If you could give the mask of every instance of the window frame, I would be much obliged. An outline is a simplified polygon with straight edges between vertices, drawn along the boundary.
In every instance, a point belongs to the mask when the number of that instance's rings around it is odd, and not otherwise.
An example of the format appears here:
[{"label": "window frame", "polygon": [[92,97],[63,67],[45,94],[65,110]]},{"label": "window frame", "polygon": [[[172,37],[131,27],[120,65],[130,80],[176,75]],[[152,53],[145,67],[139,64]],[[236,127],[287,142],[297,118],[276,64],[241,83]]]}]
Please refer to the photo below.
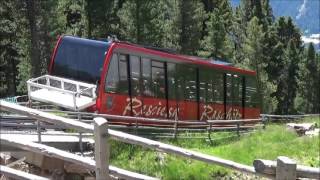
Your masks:
[{"label": "window frame", "polygon": [[[117,56],[116,62],[117,60],[118,76],[118,86],[117,86],[115,91],[113,92],[107,90],[108,88],[107,86],[108,76],[111,71],[110,70],[113,59],[111,58],[108,65],[108,71],[106,72],[104,92],[107,93],[114,94],[118,94],[129,95],[130,89],[130,85],[128,81],[129,76],[128,67],[127,69],[128,63],[128,55],[126,54],[113,52],[112,57],[115,55]],[[120,68],[120,61],[126,62],[125,63],[126,75],[121,78],[121,73],[123,73]],[[120,59],[120,56],[124,56],[126,58],[124,59]],[[126,84],[125,86],[121,87],[122,84]],[[127,83],[123,82],[126,81]],[[122,89],[124,90],[121,90]]]}]

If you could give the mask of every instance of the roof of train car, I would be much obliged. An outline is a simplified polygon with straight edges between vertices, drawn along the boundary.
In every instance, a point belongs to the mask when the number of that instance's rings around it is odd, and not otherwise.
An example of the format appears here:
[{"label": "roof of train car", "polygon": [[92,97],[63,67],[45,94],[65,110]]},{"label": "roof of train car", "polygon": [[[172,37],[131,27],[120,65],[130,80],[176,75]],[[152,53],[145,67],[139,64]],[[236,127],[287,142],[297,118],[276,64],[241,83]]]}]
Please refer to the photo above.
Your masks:
[{"label": "roof of train car", "polygon": [[199,57],[186,55],[173,53],[171,52],[166,52],[147,47],[146,47],[136,44],[126,42],[116,41],[113,43],[116,44],[116,47],[119,47],[131,49],[136,51],[140,51],[146,53],[153,54],[162,57],[167,58],[184,61],[189,62],[193,64],[201,65],[215,68],[228,71],[241,73],[243,74],[252,75],[256,75],[256,72],[254,71],[242,69],[232,66],[228,64],[219,63],[213,62],[216,60],[212,59],[207,59]]},{"label": "roof of train car", "polygon": [[[175,53],[174,52],[167,49],[164,51],[160,48],[152,47],[148,47],[137,44],[129,43],[131,42],[117,41],[112,41],[114,42],[99,40],[91,40],[83,38],[76,37],[64,35],[60,37],[56,45],[51,62],[53,64],[53,60],[55,56],[56,51],[60,43],[60,41],[64,39],[64,37],[73,38],[78,41],[81,40],[85,41],[89,43],[106,43],[111,44],[110,48],[113,49],[119,48],[123,48],[135,51],[139,51],[145,53],[158,56],[159,56],[163,58],[175,59],[173,60],[188,62],[193,64],[211,67],[222,70],[244,74],[250,75],[254,75],[257,73],[254,71],[242,69],[232,66],[228,64],[221,63],[217,63],[214,59],[207,59],[199,57],[179,54]],[[51,63],[50,66],[50,71],[52,65]]]}]

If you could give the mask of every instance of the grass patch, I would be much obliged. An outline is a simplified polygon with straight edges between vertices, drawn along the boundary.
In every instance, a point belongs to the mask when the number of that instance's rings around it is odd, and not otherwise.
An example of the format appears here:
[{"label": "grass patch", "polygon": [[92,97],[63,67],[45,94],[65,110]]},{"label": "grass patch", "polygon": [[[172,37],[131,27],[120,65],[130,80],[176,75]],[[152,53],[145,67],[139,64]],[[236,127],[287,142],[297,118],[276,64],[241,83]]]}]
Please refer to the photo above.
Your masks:
[{"label": "grass patch", "polygon": [[[313,137],[300,137],[294,132],[289,130],[282,124],[272,124],[267,126],[265,130],[262,129],[248,135],[242,135],[240,139],[234,138],[226,138],[231,135],[235,135],[235,132],[219,132],[213,134],[213,144],[204,139],[187,139],[169,140],[165,139],[160,141],[167,143],[230,160],[249,165],[252,165],[253,159],[264,159],[273,160],[280,156],[286,156],[295,159],[299,164],[316,167],[320,166],[319,156],[320,146],[319,136]],[[111,151],[111,163],[122,168],[164,179],[213,179],[229,175],[231,171],[221,167],[196,161],[143,148],[139,146],[131,145],[113,141]],[[317,122],[319,125],[319,118],[306,118],[305,122]]]}]

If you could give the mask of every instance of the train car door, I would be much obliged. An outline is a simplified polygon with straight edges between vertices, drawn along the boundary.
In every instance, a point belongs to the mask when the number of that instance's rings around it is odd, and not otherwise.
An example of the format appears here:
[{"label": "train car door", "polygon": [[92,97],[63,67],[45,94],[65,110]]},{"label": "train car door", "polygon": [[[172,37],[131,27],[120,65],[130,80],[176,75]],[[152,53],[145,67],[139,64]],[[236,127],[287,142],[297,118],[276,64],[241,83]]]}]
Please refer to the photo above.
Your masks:
[{"label": "train car door", "polygon": [[260,114],[260,104],[259,95],[258,91],[256,78],[251,76],[247,76],[245,80],[244,87],[245,85],[245,96],[244,101],[245,99],[244,106],[245,104],[244,113],[244,118],[248,119],[249,118],[259,118]]},{"label": "train car door", "polygon": [[242,91],[242,79],[240,76],[233,74],[226,73],[225,76],[225,118],[228,119],[241,119],[242,117]]},{"label": "train car door", "polygon": [[243,97],[242,99],[243,95],[243,77],[238,75],[233,75],[233,81],[232,79],[233,86],[232,90],[233,95],[232,114],[232,119],[242,119],[243,117],[243,101],[242,103]]},{"label": "train car door", "polygon": [[131,55],[129,55],[129,69],[128,67],[129,73],[129,80],[130,78],[129,85],[129,93],[131,98],[130,100],[131,106],[132,116],[142,117],[143,115],[143,99],[142,88],[141,69],[141,61],[139,56]]},{"label": "train car door", "polygon": [[159,118],[167,118],[167,108],[166,89],[165,66],[165,62],[161,62],[156,60],[152,60],[151,63],[151,78],[153,97],[154,97],[150,103],[148,104],[153,105],[151,115],[152,113],[152,117]]},{"label": "train car door", "polygon": [[224,113],[225,115],[224,106],[224,75],[223,73],[216,70],[208,69],[204,69],[199,71],[199,94],[200,116],[200,120],[215,120],[224,119]]},{"label": "train car door", "polygon": [[[176,68],[176,64],[172,63],[167,63],[167,69],[166,67],[167,75],[167,88],[168,96],[167,94],[168,100],[168,119],[178,120],[179,118],[179,111],[178,102],[177,98],[179,97],[179,91],[177,85],[177,77]],[[181,120],[181,117],[180,118]]]},{"label": "train car door", "polygon": [[203,69],[199,71],[199,116],[200,120],[207,120],[214,119],[214,107],[215,109],[213,102],[213,84],[214,80],[211,76],[212,74],[210,70],[208,69]]},{"label": "train car door", "polygon": [[166,87],[165,62],[160,61],[147,58],[142,58],[142,80],[143,92],[144,96],[143,97],[143,109],[142,109],[144,118],[145,117],[152,118],[159,118],[166,119],[167,117],[167,110]]},{"label": "train car door", "polygon": [[194,67],[186,65],[177,64],[176,71],[176,77],[177,97],[177,101],[179,112],[178,110],[178,115],[179,119],[186,120],[198,120],[198,104],[197,75],[197,69]]},{"label": "train car door", "polygon": [[101,94],[101,106],[100,113],[112,114],[117,115],[131,115],[131,106],[129,93],[128,72],[128,55],[122,54],[114,53],[109,63],[104,85],[104,90]]}]

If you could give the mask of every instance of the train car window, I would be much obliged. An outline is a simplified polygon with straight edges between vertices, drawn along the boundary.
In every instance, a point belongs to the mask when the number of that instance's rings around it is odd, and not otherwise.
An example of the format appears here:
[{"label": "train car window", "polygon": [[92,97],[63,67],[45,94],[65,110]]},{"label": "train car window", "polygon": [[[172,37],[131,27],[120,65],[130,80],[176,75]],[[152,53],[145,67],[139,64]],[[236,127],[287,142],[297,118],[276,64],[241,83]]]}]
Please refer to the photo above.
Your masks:
[{"label": "train car window", "polygon": [[232,74],[227,73],[226,76],[226,101],[227,99],[226,103],[232,105],[233,103],[233,78]]},{"label": "train car window", "polygon": [[211,102],[210,103],[214,102],[214,81],[213,79],[209,79],[208,81],[207,88],[208,86],[207,91],[207,92],[206,99],[207,97],[207,102]]},{"label": "train car window", "polygon": [[128,62],[127,57],[129,56],[121,54],[119,56],[119,79],[120,79],[118,91],[119,93],[123,93],[128,94],[128,68],[127,64]]},{"label": "train car window", "polygon": [[206,102],[207,88],[207,84],[208,80],[207,75],[207,71],[205,70],[200,70],[199,73],[199,98],[200,102]]},{"label": "train car window", "polygon": [[199,74],[199,100],[202,102],[213,102],[213,81],[211,77],[212,71],[211,71],[207,69],[200,69]]},{"label": "train car window", "polygon": [[143,58],[141,59],[142,63],[142,87],[143,95],[146,96],[153,96],[153,94],[151,90],[151,60],[147,58]]},{"label": "train car window", "polygon": [[155,67],[164,68],[164,63],[162,62],[156,61],[152,61],[152,66]]},{"label": "train car window", "polygon": [[184,100],[185,94],[185,76],[184,65],[176,64],[176,74],[175,78],[176,82],[175,80],[176,86],[176,99],[179,100]]},{"label": "train car window", "polygon": [[237,75],[233,75],[233,103],[234,105],[241,106],[242,104],[242,77],[241,77]]},{"label": "train car window", "polygon": [[184,65],[182,69],[184,76],[184,91],[185,91],[184,95],[186,100],[191,100],[196,101],[197,99],[196,75],[196,69],[191,67],[185,66]]},{"label": "train car window", "polygon": [[111,93],[116,93],[119,86],[119,72],[118,59],[118,55],[113,53],[111,61],[109,65],[106,81],[105,86],[105,91]]},{"label": "train car window", "polygon": [[168,98],[171,99],[176,99],[176,65],[172,63],[167,63],[167,72],[168,88]]},{"label": "train car window", "polygon": [[152,63],[151,71],[152,87],[152,91],[154,95],[154,97],[159,98],[165,98],[165,80],[164,63],[162,62],[158,62],[153,60]]},{"label": "train car window", "polygon": [[246,98],[245,103],[247,107],[259,107],[259,100],[257,88],[257,85],[255,77],[247,77],[246,80]]},{"label": "train car window", "polygon": [[185,65],[178,65],[177,63],[176,70],[176,89],[177,87],[176,96],[177,94],[176,98],[180,100],[189,100],[196,101],[197,99],[197,87],[196,78],[197,72],[196,74],[196,69]]},{"label": "train car window", "polygon": [[212,75],[213,84],[212,82],[213,88],[213,102],[220,104],[223,104],[224,102],[224,74],[219,72],[214,72]]},{"label": "train car window", "polygon": [[140,95],[140,84],[141,80],[140,75],[140,57],[136,56],[130,55],[130,63],[131,81],[131,92],[133,96],[137,96]]}]

